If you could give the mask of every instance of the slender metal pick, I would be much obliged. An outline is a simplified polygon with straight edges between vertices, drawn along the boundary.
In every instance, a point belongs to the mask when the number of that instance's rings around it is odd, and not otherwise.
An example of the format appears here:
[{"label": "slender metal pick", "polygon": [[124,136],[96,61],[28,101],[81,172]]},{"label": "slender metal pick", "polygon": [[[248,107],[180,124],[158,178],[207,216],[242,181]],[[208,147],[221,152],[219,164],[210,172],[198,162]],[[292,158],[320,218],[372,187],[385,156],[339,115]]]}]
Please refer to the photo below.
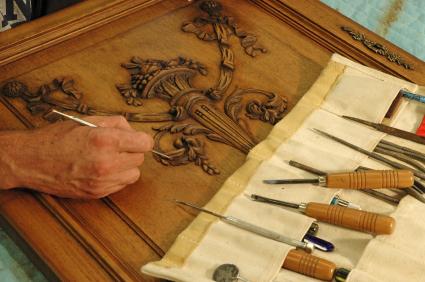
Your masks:
[{"label": "slender metal pick", "polygon": [[204,212],[212,215],[222,219],[227,218],[224,216],[219,214],[203,208],[193,205],[193,204],[178,200],[175,200],[176,203],[190,207]]},{"label": "slender metal pick", "polygon": [[[88,122],[84,120],[71,115],[66,114],[57,110],[53,109],[51,112],[55,113],[69,119],[86,126],[97,128],[98,126],[92,123]],[[155,150],[150,150],[154,153],[168,159],[171,159],[171,157]]]}]

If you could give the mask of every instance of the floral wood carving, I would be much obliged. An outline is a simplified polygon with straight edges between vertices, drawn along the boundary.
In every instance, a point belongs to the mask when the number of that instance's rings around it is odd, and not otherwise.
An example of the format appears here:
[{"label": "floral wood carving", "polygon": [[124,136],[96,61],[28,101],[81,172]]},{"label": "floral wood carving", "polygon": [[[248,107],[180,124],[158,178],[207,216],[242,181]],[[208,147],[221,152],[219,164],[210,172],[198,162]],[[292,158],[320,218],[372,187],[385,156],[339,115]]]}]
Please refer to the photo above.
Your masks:
[{"label": "floral wood carving", "polygon": [[376,53],[386,57],[388,60],[402,66],[407,69],[413,70],[413,66],[410,64],[406,63],[404,59],[402,57],[395,53],[389,51],[387,47],[379,43],[373,41],[366,38],[364,34],[355,31],[349,27],[342,26],[341,29],[349,34],[355,40],[362,42],[364,46]]},{"label": "floral wood carving", "polygon": [[[68,78],[56,79],[50,84],[41,86],[35,94],[31,93],[23,83],[16,81],[8,82],[3,88],[2,94],[11,98],[23,98],[32,114],[42,114],[45,119],[53,122],[55,117],[48,114],[52,108],[67,110],[89,115],[122,115],[131,122],[168,122],[165,125],[153,128],[156,132],[154,138],[155,142],[154,149],[168,155],[172,159],[166,159],[154,153],[155,159],[165,165],[177,166],[193,163],[212,176],[220,171],[208,161],[206,150],[207,140],[229,145],[246,154],[257,142],[250,131],[243,116],[273,124],[281,119],[287,107],[287,99],[273,93],[256,89],[237,89],[228,94],[235,69],[233,52],[229,43],[229,37],[237,36],[246,54],[252,57],[267,52],[264,48],[257,45],[257,39],[255,35],[245,32],[238,26],[233,18],[222,15],[222,7],[217,1],[202,1],[199,8],[207,13],[207,17],[198,17],[191,21],[183,23],[181,28],[183,32],[195,34],[199,39],[208,42],[215,42],[218,46],[221,54],[220,75],[213,87],[205,89],[195,87],[193,81],[196,75],[208,76],[206,66],[187,58],[178,57],[170,60],[146,59],[134,57],[129,62],[121,65],[130,72],[130,82],[117,84],[116,87],[128,105],[138,108],[142,108],[145,100],[158,99],[166,101],[169,105],[169,110],[161,113],[121,112],[114,112],[91,108],[83,102],[83,95],[74,88],[74,81]],[[162,149],[167,135],[172,137],[171,149]],[[224,108],[220,109],[218,102],[224,100]]]},{"label": "floral wood carving", "polygon": [[[198,74],[207,76],[207,69],[201,64],[186,58],[179,58],[167,61],[149,59],[145,60],[138,57],[132,57],[131,62],[121,65],[129,71],[131,79],[129,84],[118,84],[117,88],[128,104],[139,107],[144,99],[158,98],[167,101],[170,106],[169,112],[174,122],[155,129],[157,133],[155,137],[155,149],[164,152],[161,147],[161,140],[167,133],[172,135],[179,134],[173,145],[174,149],[165,153],[173,159],[169,160],[156,155],[157,160],[166,165],[180,165],[192,162],[200,166],[209,174],[215,174],[219,171],[209,164],[204,150],[204,143],[192,135],[204,135],[210,140],[227,144],[246,154],[257,143],[245,123],[241,118],[241,112],[245,103],[246,117],[274,124],[282,118],[287,106],[287,99],[273,93],[255,89],[237,89],[225,99],[224,109],[219,111],[217,103],[224,99],[231,83],[235,69],[234,60],[234,54],[229,43],[229,38],[235,36],[239,38],[241,45],[249,56],[254,57],[259,54],[265,53],[266,49],[257,45],[257,39],[255,35],[245,32],[238,26],[233,18],[222,15],[222,7],[217,1],[203,1],[200,5],[200,9],[206,13],[207,17],[198,17],[191,21],[186,22],[181,26],[182,31],[196,35],[200,40],[217,43],[221,53],[220,76],[213,88],[201,89],[194,86],[192,80]],[[198,125],[186,124],[188,120],[196,121]],[[248,100],[248,96],[253,96],[258,99]]]}]

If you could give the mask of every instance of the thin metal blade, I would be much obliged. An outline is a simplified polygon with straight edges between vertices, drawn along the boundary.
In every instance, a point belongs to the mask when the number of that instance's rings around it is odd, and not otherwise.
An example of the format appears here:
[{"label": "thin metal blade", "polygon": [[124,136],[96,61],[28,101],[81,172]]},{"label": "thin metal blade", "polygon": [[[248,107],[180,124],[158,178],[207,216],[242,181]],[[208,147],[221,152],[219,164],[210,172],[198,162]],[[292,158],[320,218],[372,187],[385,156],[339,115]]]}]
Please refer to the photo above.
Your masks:
[{"label": "thin metal blade", "polygon": [[391,166],[398,169],[406,169],[412,171],[414,174],[416,176],[423,180],[425,180],[425,173],[422,172],[418,170],[398,162],[389,159],[379,154],[372,152],[370,152],[360,147],[350,143],[342,139],[325,132],[318,129],[310,129],[326,137],[344,145],[364,154],[369,156],[370,157],[378,160],[390,165]]},{"label": "thin metal blade", "polygon": [[377,124],[372,122],[371,122],[357,118],[349,116],[346,116],[344,115],[340,117],[357,122],[368,126],[373,127]]},{"label": "thin metal blade", "polygon": [[252,200],[260,202],[272,204],[280,206],[291,207],[289,208],[294,208],[298,209],[300,205],[298,204],[283,201],[265,197],[255,194],[251,194],[250,197]]},{"label": "thin metal blade", "polygon": [[178,200],[176,200],[174,201],[178,204],[187,206],[204,212],[212,215],[222,219],[225,219],[226,217],[222,215],[216,213],[208,210],[186,202]]},{"label": "thin metal blade", "polygon": [[274,179],[270,179],[268,180],[263,180],[263,183],[270,184],[301,184],[306,183],[315,184],[319,183],[319,180],[317,179]]},{"label": "thin metal blade", "polygon": [[421,144],[425,144],[425,138],[410,132],[399,129],[385,125],[385,124],[371,122],[357,118],[348,116],[342,116],[343,118],[351,120],[374,128],[379,131],[401,138],[415,142]]}]

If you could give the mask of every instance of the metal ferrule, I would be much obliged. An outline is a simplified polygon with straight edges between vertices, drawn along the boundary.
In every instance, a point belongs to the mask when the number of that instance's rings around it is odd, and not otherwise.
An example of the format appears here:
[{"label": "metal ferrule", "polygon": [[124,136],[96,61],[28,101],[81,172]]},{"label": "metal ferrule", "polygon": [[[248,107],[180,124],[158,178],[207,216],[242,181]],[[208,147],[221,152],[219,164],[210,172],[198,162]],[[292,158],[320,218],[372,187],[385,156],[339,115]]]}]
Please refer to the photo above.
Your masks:
[{"label": "metal ferrule", "polygon": [[307,203],[300,203],[298,206],[298,210],[299,210],[304,213],[307,207]]},{"label": "metal ferrule", "polygon": [[326,176],[319,176],[318,179],[318,185],[321,186],[326,186],[327,182],[327,180]]}]

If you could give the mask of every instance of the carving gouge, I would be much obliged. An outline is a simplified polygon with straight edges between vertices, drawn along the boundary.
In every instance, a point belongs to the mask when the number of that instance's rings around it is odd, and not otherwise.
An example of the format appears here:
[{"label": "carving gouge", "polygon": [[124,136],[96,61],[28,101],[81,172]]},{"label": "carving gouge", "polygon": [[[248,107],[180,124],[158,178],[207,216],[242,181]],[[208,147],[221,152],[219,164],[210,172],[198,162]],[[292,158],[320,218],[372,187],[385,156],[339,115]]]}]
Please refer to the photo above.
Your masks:
[{"label": "carving gouge", "polygon": [[224,216],[203,208],[193,205],[193,204],[177,200],[175,200],[177,204],[184,205],[198,210],[209,214],[219,218],[224,222],[244,230],[251,232],[260,236],[264,237],[296,247],[302,249],[310,254],[314,250],[314,245],[310,243],[307,243],[292,239],[275,232],[253,224],[247,222],[237,218],[230,216]]},{"label": "carving gouge", "polygon": [[351,120],[371,127],[377,130],[397,137],[415,142],[421,144],[425,144],[425,138],[417,135],[413,133],[388,126],[383,124],[370,122],[368,121],[353,117],[347,116],[342,116],[343,118]]},{"label": "carving gouge", "polygon": [[263,180],[264,183],[269,184],[290,184],[309,183],[330,188],[357,189],[369,189],[392,188],[407,188],[412,186],[414,182],[414,177],[412,172],[408,170],[373,170],[369,171],[362,171],[343,173],[329,174],[313,179],[289,179],[267,180]]},{"label": "carving gouge", "polygon": [[297,204],[268,198],[254,194],[252,194],[250,198],[255,201],[298,209],[299,210],[308,216],[323,222],[359,231],[375,234],[391,234],[393,231],[395,226],[395,222],[394,218],[384,215],[338,206],[312,202],[308,203],[303,203]]}]

